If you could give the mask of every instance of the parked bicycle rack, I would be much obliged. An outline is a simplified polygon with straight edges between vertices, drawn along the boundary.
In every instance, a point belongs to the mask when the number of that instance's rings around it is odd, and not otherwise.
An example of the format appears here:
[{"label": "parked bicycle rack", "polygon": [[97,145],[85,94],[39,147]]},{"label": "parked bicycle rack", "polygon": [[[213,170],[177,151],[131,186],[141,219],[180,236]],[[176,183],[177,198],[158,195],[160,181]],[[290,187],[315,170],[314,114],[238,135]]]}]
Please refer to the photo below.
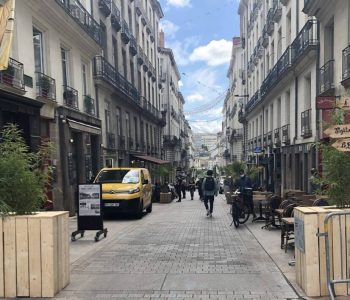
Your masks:
[{"label": "parked bicycle rack", "polygon": [[[327,215],[324,221],[324,233],[319,233],[318,236],[321,237],[325,237],[326,262],[327,280],[327,285],[331,300],[335,300],[336,296],[334,286],[336,284],[346,283],[350,283],[350,278],[331,279],[331,271],[330,250],[330,246],[328,228],[328,223],[331,218],[333,223],[336,216],[340,218],[338,218],[339,225],[340,225],[341,216],[350,216],[350,211],[345,212],[334,212]],[[344,246],[345,248],[347,243],[346,239],[346,234],[341,231],[345,230],[340,226],[339,226],[340,230],[340,247]],[[346,265],[347,258],[343,256],[343,251],[339,251],[341,252],[340,258],[341,266]],[[342,274],[346,274],[346,270]],[[343,238],[341,237],[345,237],[345,239]],[[346,256],[346,250],[345,253]]]}]

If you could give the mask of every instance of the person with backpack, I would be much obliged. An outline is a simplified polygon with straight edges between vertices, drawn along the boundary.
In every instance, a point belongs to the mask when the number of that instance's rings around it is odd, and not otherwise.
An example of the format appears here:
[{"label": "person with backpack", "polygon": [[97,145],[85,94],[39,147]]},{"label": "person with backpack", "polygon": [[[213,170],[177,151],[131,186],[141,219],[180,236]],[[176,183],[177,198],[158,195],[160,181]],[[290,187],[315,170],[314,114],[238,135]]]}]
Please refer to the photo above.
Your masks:
[{"label": "person with backpack", "polygon": [[[208,169],[207,173],[207,177],[203,180],[202,187],[202,191],[204,200],[204,204],[207,211],[207,216],[212,217],[214,201],[214,197],[218,195],[219,186],[213,177],[213,171]],[[210,203],[210,207],[208,206],[208,202]]]}]

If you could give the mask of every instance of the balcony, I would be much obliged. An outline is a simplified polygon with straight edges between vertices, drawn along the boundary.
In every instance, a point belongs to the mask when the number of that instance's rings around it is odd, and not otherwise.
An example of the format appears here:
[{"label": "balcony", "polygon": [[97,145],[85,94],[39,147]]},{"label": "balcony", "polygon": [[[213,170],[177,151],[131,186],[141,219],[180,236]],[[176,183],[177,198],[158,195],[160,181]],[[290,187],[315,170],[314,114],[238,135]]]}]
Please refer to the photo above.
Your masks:
[{"label": "balcony", "polygon": [[37,97],[38,97],[54,101],[56,100],[56,92],[55,79],[52,78],[42,73],[38,72],[36,72],[36,85]]},{"label": "balcony", "polygon": [[269,36],[273,36],[272,35],[274,31],[274,22],[273,20],[275,11],[274,8],[270,8],[267,15],[267,25],[266,30]]},{"label": "balcony", "polygon": [[129,97],[134,103],[139,104],[140,100],[139,94],[136,88],[129,82],[110,64],[107,61],[104,57],[100,56],[96,56],[94,59],[94,75],[95,79],[101,80],[107,83],[115,88],[115,89]]},{"label": "balcony", "polygon": [[309,109],[301,113],[301,136],[304,138],[308,138],[312,136],[311,121],[311,109]]},{"label": "balcony", "polygon": [[279,77],[280,78],[283,74],[285,72],[292,66],[292,48],[289,46],[285,51],[280,58],[277,63],[277,77]]},{"label": "balcony", "polygon": [[282,134],[282,143],[286,144],[284,145],[289,145],[290,143],[290,125],[288,124],[286,125],[285,125],[281,128]]},{"label": "balcony", "polygon": [[267,25],[265,25],[263,29],[262,36],[262,46],[265,48],[267,48],[269,44],[269,35],[267,31]]},{"label": "balcony", "polygon": [[123,136],[119,135],[118,138],[118,150],[125,150],[125,145],[126,147],[125,140],[125,136]]},{"label": "balcony", "polygon": [[139,65],[143,65],[144,61],[144,57],[145,55],[141,47],[142,46],[138,46],[137,61]]},{"label": "balcony", "polygon": [[350,85],[350,46],[349,44],[342,52],[342,79],[341,83],[344,87],[348,88]]},{"label": "balcony", "polygon": [[91,116],[95,116],[96,115],[95,108],[95,103],[94,99],[89,96],[91,95],[85,95],[83,96],[84,102],[84,112],[89,115]]},{"label": "balcony", "polygon": [[23,64],[11,58],[9,58],[8,67],[5,71],[0,71],[0,82],[2,86],[3,84],[4,89],[8,88],[17,92],[23,93],[25,92],[23,74]]},{"label": "balcony", "polygon": [[111,25],[113,29],[117,32],[119,32],[122,26],[121,20],[121,16],[120,11],[114,2],[112,0],[112,4],[111,21]]},{"label": "balcony", "polygon": [[273,132],[271,131],[270,130],[267,134],[267,144],[268,146],[272,146],[273,144]]},{"label": "balcony", "polygon": [[273,0],[273,6],[274,12],[273,17],[273,21],[277,23],[281,20],[282,12],[282,8],[280,4],[280,1],[278,0]]},{"label": "balcony", "polygon": [[302,57],[306,57],[306,53],[307,54],[312,50],[316,52],[318,44],[317,33],[317,21],[315,20],[308,20],[297,36],[294,40],[291,45],[293,53],[293,64],[300,60]]},{"label": "balcony", "polygon": [[99,8],[102,14],[107,18],[111,13],[111,0],[99,0],[98,3]]},{"label": "balcony", "polygon": [[116,149],[116,141],[115,134],[108,132],[107,133],[107,148],[110,149]]},{"label": "balcony", "polygon": [[93,18],[80,2],[77,0],[55,0],[79,25],[96,43],[101,44],[101,31],[100,26]]},{"label": "balcony", "polygon": [[281,143],[280,134],[281,129],[279,128],[278,128],[274,130],[274,143],[276,147],[280,147]]},{"label": "balcony", "polygon": [[177,136],[171,135],[164,135],[163,138],[163,145],[166,146],[172,147],[179,146],[181,144],[181,140],[176,137]]},{"label": "balcony", "polygon": [[131,38],[131,34],[130,33],[129,28],[125,20],[124,19],[122,23],[121,38],[124,44],[128,44]]},{"label": "balcony", "polygon": [[325,63],[325,65],[320,68],[320,92],[319,96],[334,96],[335,87],[334,86],[334,60],[329,60],[329,61]]},{"label": "balcony", "polygon": [[78,91],[75,89],[69,86],[65,85],[63,85],[63,93],[64,105],[73,109],[78,110]]},{"label": "balcony", "polygon": [[315,16],[319,11],[321,9],[327,6],[330,2],[329,0],[304,0],[304,6],[302,10],[303,12],[309,16]]},{"label": "balcony", "polygon": [[130,38],[129,51],[132,56],[136,56],[137,52],[138,49],[136,40],[133,35],[130,34]]}]

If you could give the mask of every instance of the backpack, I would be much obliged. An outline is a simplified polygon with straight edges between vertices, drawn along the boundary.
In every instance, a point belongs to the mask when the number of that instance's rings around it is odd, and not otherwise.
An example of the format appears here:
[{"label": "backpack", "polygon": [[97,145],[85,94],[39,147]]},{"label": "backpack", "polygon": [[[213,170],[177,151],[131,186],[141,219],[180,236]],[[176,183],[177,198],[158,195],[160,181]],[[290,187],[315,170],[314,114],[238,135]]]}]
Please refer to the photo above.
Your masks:
[{"label": "backpack", "polygon": [[206,191],[214,191],[215,189],[215,181],[213,177],[207,177],[205,181],[205,185],[204,186]]}]

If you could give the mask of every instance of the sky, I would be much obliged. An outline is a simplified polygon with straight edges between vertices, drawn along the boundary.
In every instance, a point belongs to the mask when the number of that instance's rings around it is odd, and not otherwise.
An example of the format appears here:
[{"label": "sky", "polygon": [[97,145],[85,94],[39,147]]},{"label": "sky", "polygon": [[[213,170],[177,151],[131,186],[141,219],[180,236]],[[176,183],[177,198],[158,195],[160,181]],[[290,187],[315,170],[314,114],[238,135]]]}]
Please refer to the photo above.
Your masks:
[{"label": "sky", "polygon": [[239,36],[238,0],[160,0],[161,5],[164,13],[164,17],[161,22],[161,27],[165,34],[165,46],[172,49],[181,75],[179,87],[185,99],[185,105],[184,109],[186,117],[194,133],[216,133],[221,131],[222,116],[221,112],[224,100],[229,83],[226,76],[230,61],[232,44],[232,37]]}]

